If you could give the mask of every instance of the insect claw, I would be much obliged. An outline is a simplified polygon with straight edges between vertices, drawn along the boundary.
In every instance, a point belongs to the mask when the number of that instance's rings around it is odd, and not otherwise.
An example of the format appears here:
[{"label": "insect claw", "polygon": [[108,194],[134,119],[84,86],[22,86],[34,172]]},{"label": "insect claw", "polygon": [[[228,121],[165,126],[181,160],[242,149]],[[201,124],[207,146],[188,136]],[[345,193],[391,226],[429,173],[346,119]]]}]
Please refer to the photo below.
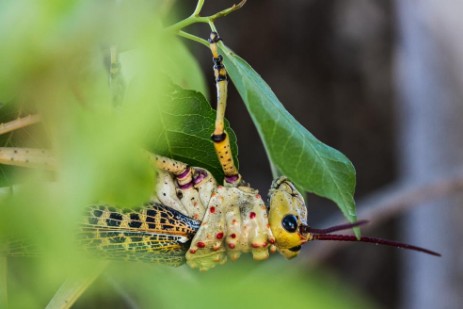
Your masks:
[{"label": "insect claw", "polygon": [[276,252],[277,251],[277,247],[276,246],[272,244],[269,249],[270,253],[272,253],[272,254]]},{"label": "insect claw", "polygon": [[223,259],[224,258],[220,255],[216,255],[218,256],[214,257],[213,261],[217,263],[220,263]]},{"label": "insect claw", "polygon": [[267,250],[265,248],[264,250],[260,249],[261,250],[253,250],[253,259],[257,261],[259,261],[267,259],[269,256],[269,254]]},{"label": "insect claw", "polygon": [[230,253],[229,256],[232,261],[234,261],[238,260],[240,256],[240,252],[236,251],[237,252]]}]

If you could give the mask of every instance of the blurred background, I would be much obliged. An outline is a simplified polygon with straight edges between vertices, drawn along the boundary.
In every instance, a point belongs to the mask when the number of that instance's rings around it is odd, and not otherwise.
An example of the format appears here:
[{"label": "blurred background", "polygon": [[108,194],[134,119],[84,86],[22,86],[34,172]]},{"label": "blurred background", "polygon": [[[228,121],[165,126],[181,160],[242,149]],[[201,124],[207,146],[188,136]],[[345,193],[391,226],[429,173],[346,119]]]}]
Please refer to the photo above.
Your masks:
[{"label": "blurred background", "polygon": [[[195,307],[251,308],[283,306],[313,308],[463,308],[463,209],[461,205],[463,184],[462,94],[463,72],[462,4],[452,0],[398,1],[362,0],[250,0],[242,9],[217,21],[216,25],[225,43],[261,74],[291,114],[319,139],[347,155],[357,169],[357,195],[359,218],[371,220],[363,234],[410,243],[440,252],[444,256],[437,258],[418,253],[364,244],[316,243],[305,246],[297,259],[286,261],[276,256],[263,263],[251,262],[249,256],[204,274],[182,267],[174,269],[152,265],[113,263],[76,304],[74,308],[176,308]],[[90,1],[70,1],[66,5],[55,1],[24,1],[0,3],[0,102],[47,102],[48,119],[59,120],[56,128],[45,127],[46,132],[59,131],[51,137],[67,146],[60,149],[68,164],[57,187],[58,197],[32,195],[10,205],[39,204],[53,211],[52,216],[35,207],[33,212],[1,212],[0,232],[11,231],[18,233],[27,226],[26,236],[47,233],[39,241],[51,252],[37,260],[11,259],[0,261],[0,305],[5,294],[1,292],[4,266],[8,265],[8,285],[10,305],[19,308],[42,308],[49,301],[67,273],[78,274],[88,267],[68,245],[63,247],[82,206],[91,202],[95,196],[116,193],[119,202],[121,192],[137,192],[140,199],[147,192],[128,176],[141,167],[123,163],[132,162],[135,154],[123,151],[124,159],[108,156],[145,140],[137,135],[156,122],[155,111],[149,105],[128,110],[120,123],[106,115],[103,102],[110,102],[109,94],[98,90],[98,82],[106,84],[106,79],[91,70],[68,77],[77,70],[102,64],[83,47],[97,45],[104,41],[144,39],[144,46],[153,49],[152,62],[144,63],[146,69],[164,65],[162,43],[156,39],[160,26],[142,5],[116,14],[117,18],[101,18],[113,0],[95,10]],[[231,85],[227,115],[238,138],[240,170],[245,179],[265,195],[272,181],[269,164],[255,128],[236,90]],[[343,222],[338,210],[330,201],[308,194],[309,225],[322,228]],[[196,1],[170,1],[153,1],[167,25],[187,17],[193,11]],[[209,50],[198,44],[183,40],[200,64],[210,90],[209,98],[215,97]],[[161,77],[147,74],[144,92],[136,98],[143,102],[158,99],[159,87],[153,87]],[[209,15],[233,4],[230,0],[207,1],[202,15]],[[62,103],[69,101],[77,106],[86,99],[97,113],[95,117]],[[208,25],[192,25],[188,31],[204,38],[209,36]],[[83,98],[74,91],[67,92],[69,80],[76,82],[85,90]],[[65,202],[74,213],[57,211]],[[91,133],[91,138],[80,140],[82,132]],[[127,169],[113,171],[112,166],[127,166]],[[84,144],[91,153],[77,149]],[[93,179],[100,172],[107,178]],[[96,123],[106,120],[104,129]]]},{"label": "blurred background", "polygon": [[[461,186],[463,155],[463,115],[462,86],[463,44],[461,31],[463,24],[456,14],[463,4],[452,1],[443,1],[307,0],[271,1],[249,1],[241,11],[217,22],[218,28],[226,44],[249,62],[265,79],[288,110],[309,130],[322,141],[342,151],[351,159],[357,171],[357,187],[356,196],[360,209],[360,218],[372,220],[364,233],[416,244],[439,251],[444,257],[438,258],[386,248],[357,244],[320,254],[316,244],[306,246],[297,263],[304,266],[304,258],[309,265],[315,258],[317,267],[331,270],[340,276],[345,284],[360,290],[383,308],[462,308],[463,301],[463,248],[461,244],[463,212]],[[228,116],[238,136],[240,167],[245,178],[263,192],[268,191],[271,175],[262,145],[255,145],[258,136],[236,92],[232,90]],[[308,195],[309,224],[320,228],[337,221],[331,218],[337,211],[331,202]],[[210,61],[207,52],[198,46],[198,52],[206,68]],[[367,212],[377,206],[393,209],[389,212]],[[223,5],[222,1],[215,1],[208,6],[213,12]],[[197,28],[198,33],[205,37],[208,30]],[[416,206],[411,211],[403,205]]]}]

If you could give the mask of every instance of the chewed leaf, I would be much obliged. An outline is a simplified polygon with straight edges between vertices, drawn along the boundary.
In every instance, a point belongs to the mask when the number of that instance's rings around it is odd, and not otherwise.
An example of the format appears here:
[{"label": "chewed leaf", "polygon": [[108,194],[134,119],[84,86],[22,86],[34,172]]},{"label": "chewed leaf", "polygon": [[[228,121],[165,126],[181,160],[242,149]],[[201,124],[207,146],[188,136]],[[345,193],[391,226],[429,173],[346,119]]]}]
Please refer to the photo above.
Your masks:
[{"label": "chewed leaf", "polygon": [[[160,108],[157,116],[160,122],[156,134],[151,137],[148,149],[156,153],[176,159],[187,163],[193,166],[199,166],[205,168],[211,172],[218,182],[223,182],[223,173],[219,162],[215,153],[213,144],[211,140],[211,135],[214,130],[215,116],[215,112],[202,94],[196,91],[183,89],[174,85],[166,98],[166,102]],[[231,146],[234,156],[235,163],[238,164],[236,138],[234,133],[230,127],[228,121],[226,121],[226,129],[229,134]]]},{"label": "chewed leaf", "polygon": [[351,162],[343,154],[321,142],[299,123],[284,107],[270,88],[261,77],[251,66],[225,46],[220,44],[226,68],[231,78],[247,107],[262,139],[271,160],[280,171],[305,190],[330,199],[336,203],[347,219],[351,222],[356,222],[355,203],[353,197],[355,186],[355,170]]}]

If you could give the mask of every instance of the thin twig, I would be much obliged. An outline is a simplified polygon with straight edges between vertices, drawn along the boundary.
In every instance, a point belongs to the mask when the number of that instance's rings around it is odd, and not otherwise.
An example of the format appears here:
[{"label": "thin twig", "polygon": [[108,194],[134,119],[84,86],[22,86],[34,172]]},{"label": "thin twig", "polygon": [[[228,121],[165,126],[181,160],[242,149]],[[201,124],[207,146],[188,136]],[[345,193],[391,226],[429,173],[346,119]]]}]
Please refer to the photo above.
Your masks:
[{"label": "thin twig", "polygon": [[60,287],[46,307],[46,309],[66,309],[70,308],[87,289],[98,277],[104,270],[108,263],[106,262],[102,262],[94,268],[91,272],[86,272],[80,276],[68,278]]},{"label": "thin twig", "polygon": [[219,18],[222,17],[226,16],[235,11],[243,7],[247,1],[248,0],[242,0],[240,3],[236,4],[235,4],[231,7],[221,11],[211,16],[209,16],[209,20],[212,21],[214,21]]},{"label": "thin twig", "polygon": [[[366,226],[363,230],[367,230],[388,220],[395,216],[421,204],[422,203],[463,191],[463,170],[460,170],[450,175],[438,177],[428,182],[419,184],[415,183],[400,183],[394,184],[378,191],[365,198],[358,203],[358,218],[369,220],[370,224]],[[309,249],[304,251],[303,256],[299,261],[305,264],[315,265],[320,263],[343,247],[350,243],[328,242],[314,242]],[[336,216],[321,226],[333,226],[346,222],[340,216]]]},{"label": "thin twig", "polygon": [[205,0],[198,0],[196,7],[192,15],[194,17],[199,17],[200,13],[205,2]]},{"label": "thin twig", "polygon": [[0,135],[26,127],[37,123],[41,121],[41,117],[36,114],[32,114],[27,116],[10,121],[5,123],[1,123],[0,126]]},{"label": "thin twig", "polygon": [[206,46],[207,47],[209,47],[209,45],[208,41],[199,37],[183,31],[179,31],[178,35],[187,39],[197,42]]},{"label": "thin twig", "polygon": [[178,32],[184,28],[193,24],[198,23],[208,23],[212,22],[221,17],[226,16],[235,11],[243,7],[247,0],[242,0],[241,2],[221,11],[209,16],[204,17],[200,16],[200,12],[204,3],[204,0],[199,0],[195,9],[192,15],[187,18],[176,23],[166,28],[165,31],[170,32]]}]

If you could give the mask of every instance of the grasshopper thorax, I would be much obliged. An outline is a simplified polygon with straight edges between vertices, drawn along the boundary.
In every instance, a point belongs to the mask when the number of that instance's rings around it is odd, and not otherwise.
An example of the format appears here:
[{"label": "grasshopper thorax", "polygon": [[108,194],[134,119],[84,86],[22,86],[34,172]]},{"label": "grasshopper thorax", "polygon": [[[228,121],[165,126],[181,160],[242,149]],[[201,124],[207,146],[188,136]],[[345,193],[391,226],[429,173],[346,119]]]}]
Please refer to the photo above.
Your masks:
[{"label": "grasshopper thorax", "polygon": [[309,240],[309,233],[306,232],[307,222],[307,209],[303,198],[299,191],[295,188],[294,184],[285,177],[280,177],[273,181],[269,194],[269,224],[276,241],[276,246],[282,255],[288,258],[292,258],[298,255],[301,245]]}]

